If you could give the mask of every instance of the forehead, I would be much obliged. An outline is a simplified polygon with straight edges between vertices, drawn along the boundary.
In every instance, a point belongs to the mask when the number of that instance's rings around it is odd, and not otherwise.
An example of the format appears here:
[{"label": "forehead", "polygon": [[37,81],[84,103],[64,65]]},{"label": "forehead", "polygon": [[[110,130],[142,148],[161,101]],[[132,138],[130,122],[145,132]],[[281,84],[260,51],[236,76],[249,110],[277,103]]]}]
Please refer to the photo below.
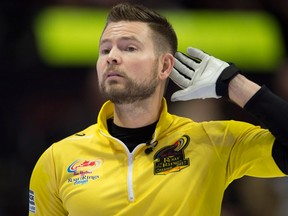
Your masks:
[{"label": "forehead", "polygon": [[151,32],[150,28],[147,23],[139,22],[124,21],[120,21],[120,22],[110,22],[104,30],[101,39],[101,41],[106,40],[111,40],[125,37],[130,38],[128,37],[134,38],[140,41],[143,41],[149,39],[151,40]]}]

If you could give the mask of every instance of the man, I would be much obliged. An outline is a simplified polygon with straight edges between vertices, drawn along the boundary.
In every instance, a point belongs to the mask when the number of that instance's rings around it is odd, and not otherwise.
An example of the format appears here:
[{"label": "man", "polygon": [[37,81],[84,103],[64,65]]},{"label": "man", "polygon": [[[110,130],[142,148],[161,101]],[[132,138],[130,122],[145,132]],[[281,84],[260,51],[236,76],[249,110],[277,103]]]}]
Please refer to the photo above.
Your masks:
[{"label": "man", "polygon": [[[100,90],[109,100],[102,107],[96,124],[49,147],[36,164],[30,181],[29,215],[86,215],[198,215],[220,215],[222,198],[225,190],[232,181],[245,175],[260,177],[273,177],[284,176],[287,172],[288,135],[287,124],[287,103],[275,96],[266,87],[262,88],[239,73],[236,67],[206,54],[198,49],[188,48],[189,57],[177,51],[177,39],[174,30],[164,17],[144,7],[125,4],[119,4],[112,8],[100,40],[99,55],[97,66]],[[255,115],[267,125],[271,132],[244,122],[226,121],[217,121],[197,123],[189,119],[172,115],[167,112],[166,102],[163,97],[169,76],[177,84],[184,89],[172,94],[172,101],[225,96]]]}]

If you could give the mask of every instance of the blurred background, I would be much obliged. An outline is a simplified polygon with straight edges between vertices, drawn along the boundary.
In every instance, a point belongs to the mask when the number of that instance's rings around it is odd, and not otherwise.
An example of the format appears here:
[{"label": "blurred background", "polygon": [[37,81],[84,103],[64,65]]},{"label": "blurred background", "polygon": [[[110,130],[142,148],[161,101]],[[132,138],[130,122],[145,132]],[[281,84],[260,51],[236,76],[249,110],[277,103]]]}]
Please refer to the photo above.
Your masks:
[{"label": "blurred background", "polygon": [[[0,66],[1,110],[0,114],[1,140],[0,162],[2,165],[0,183],[1,198],[0,203],[0,216],[28,215],[28,195],[30,175],[38,158],[52,143],[77,132],[96,122],[98,112],[104,101],[98,93],[95,66],[98,50],[98,43],[108,9],[120,0],[25,0],[27,1],[12,0],[0,2]],[[183,51],[190,45],[201,49],[226,61],[235,63],[242,69],[244,74],[261,85],[264,84],[288,101],[288,66],[287,51],[288,29],[288,0],[282,0],[220,0],[157,0],[133,1],[153,8],[166,15],[177,31],[179,40],[179,50]],[[288,182],[287,178],[275,179],[258,179],[246,177],[232,183],[225,193],[222,216],[267,216],[279,216],[288,215]],[[233,104],[221,99],[217,100],[210,99],[185,102],[169,103],[171,113],[189,117],[197,121],[232,119],[261,124]],[[166,97],[169,98],[177,88],[170,82]]]}]

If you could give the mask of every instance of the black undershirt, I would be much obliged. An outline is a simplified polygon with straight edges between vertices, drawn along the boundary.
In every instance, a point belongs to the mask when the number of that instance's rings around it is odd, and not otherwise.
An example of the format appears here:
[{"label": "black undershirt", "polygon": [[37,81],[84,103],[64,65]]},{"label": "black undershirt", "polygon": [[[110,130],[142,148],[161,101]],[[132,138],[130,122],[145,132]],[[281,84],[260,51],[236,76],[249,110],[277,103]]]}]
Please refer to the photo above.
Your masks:
[{"label": "black undershirt", "polygon": [[133,150],[138,144],[145,143],[148,141],[150,141],[154,132],[158,121],[150,125],[138,128],[128,128],[120,127],[114,124],[113,119],[108,119],[107,122],[108,130],[110,134],[114,137],[119,139],[120,140],[126,145],[130,152],[134,151]]}]

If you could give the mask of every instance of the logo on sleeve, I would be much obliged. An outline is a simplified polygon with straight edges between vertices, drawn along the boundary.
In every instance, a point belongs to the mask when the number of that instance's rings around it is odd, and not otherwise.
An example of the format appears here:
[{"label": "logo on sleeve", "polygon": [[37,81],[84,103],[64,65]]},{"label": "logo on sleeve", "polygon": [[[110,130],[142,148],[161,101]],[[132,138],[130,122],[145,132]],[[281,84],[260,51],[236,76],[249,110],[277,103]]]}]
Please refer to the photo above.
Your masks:
[{"label": "logo on sleeve", "polygon": [[29,191],[29,211],[34,214],[36,214],[36,210],[35,197],[34,191],[30,190]]},{"label": "logo on sleeve", "polygon": [[174,172],[178,172],[187,167],[191,164],[189,158],[185,158],[185,154],[184,150],[188,145],[190,141],[190,137],[186,135],[184,135],[172,145],[167,146],[159,150],[154,156],[154,174],[157,175],[165,175]]}]

